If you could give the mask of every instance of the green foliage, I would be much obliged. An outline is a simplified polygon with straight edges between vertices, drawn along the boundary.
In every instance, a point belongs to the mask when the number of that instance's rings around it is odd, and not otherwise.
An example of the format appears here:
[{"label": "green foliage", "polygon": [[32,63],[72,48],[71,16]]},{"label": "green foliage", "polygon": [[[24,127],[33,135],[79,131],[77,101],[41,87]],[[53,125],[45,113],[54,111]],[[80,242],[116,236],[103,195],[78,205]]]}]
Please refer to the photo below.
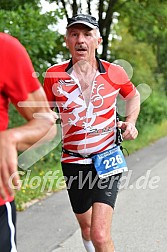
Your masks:
[{"label": "green foliage", "polygon": [[157,37],[165,31],[167,22],[167,8],[166,3],[167,2],[158,0],[150,1],[137,0],[135,1],[129,0],[131,1],[126,1],[126,5],[124,6],[126,10],[129,9],[128,13],[129,17],[126,24],[128,25],[129,29],[129,31],[133,34],[141,41],[147,41],[152,44],[156,42],[157,41]]},{"label": "green foliage", "polygon": [[9,128],[12,128],[18,126],[23,125],[26,121],[23,117],[18,114],[18,112],[15,107],[11,104],[10,103],[9,110],[9,120],[10,118],[9,123]]},{"label": "green foliage", "polygon": [[[154,53],[156,58],[157,66],[153,74],[159,78],[159,76],[163,77],[162,81],[163,81],[164,88],[167,92],[167,70],[166,72],[167,64],[166,58],[167,52],[166,42],[167,40],[167,5],[165,0],[156,0],[152,1],[142,0],[137,0],[135,1],[131,0],[126,2],[121,12],[121,16],[126,18],[124,18],[125,24],[128,28],[129,32],[140,42],[144,42],[152,46]],[[127,17],[125,13],[128,13],[128,17]]]},{"label": "green foliage", "polygon": [[117,38],[119,35],[119,39],[113,39],[111,45],[110,45],[108,50],[110,55],[110,60],[111,62],[117,59],[121,59],[125,60],[131,64],[133,71],[132,81],[136,86],[141,83],[146,83],[153,88],[156,88],[157,84],[158,84],[155,79],[155,77],[153,73],[157,65],[156,60],[156,58],[153,52],[152,47],[147,44],[142,42],[138,42],[134,36],[132,36],[124,26],[119,24],[115,27],[117,34]]},{"label": "green foliage", "polygon": [[8,33],[19,39],[22,44],[24,45],[28,52],[33,63],[35,69],[39,74],[41,81],[43,78],[43,74],[50,65],[56,63],[57,59],[56,55],[63,50],[63,40],[64,42],[63,36],[56,32],[55,27],[54,27],[58,21],[58,19],[62,18],[62,13],[58,10],[50,12],[43,14],[40,13],[40,7],[38,7],[34,4],[37,7],[33,8],[33,6],[29,4],[24,4],[24,9],[20,5],[16,11],[10,11],[0,10],[0,30]]},{"label": "green foliage", "polygon": [[162,122],[167,116],[167,101],[166,103],[167,98],[164,92],[163,78],[164,77],[160,74],[155,73],[157,68],[157,59],[152,46],[147,44],[146,42],[138,41],[135,36],[132,36],[122,23],[118,23],[115,27],[119,39],[113,39],[111,44],[109,48],[109,52],[111,56],[111,61],[118,59],[123,59],[127,61],[132,65],[133,71],[132,82],[137,86],[143,83],[147,84],[151,89],[152,93],[148,99],[141,104],[141,111],[137,123],[137,127],[142,134],[145,125],[151,127]]},{"label": "green foliage", "polygon": [[36,7],[38,2],[40,1],[38,0],[11,0],[13,1],[9,0],[0,0],[0,5],[1,9],[6,10],[16,10],[21,6],[23,8],[25,7],[23,6],[27,3],[33,4],[34,8]]},{"label": "green foliage", "polygon": [[[49,193],[51,193],[55,191],[63,189],[65,185],[64,178],[62,172],[60,161],[61,153],[61,143],[46,155],[44,156],[27,170],[23,170],[19,167],[19,173],[22,187],[20,191],[17,191],[16,196],[16,204],[17,210],[22,210],[26,207],[26,203],[31,201],[35,199],[38,199],[43,197]],[[40,153],[41,148],[46,148],[43,144],[40,149],[40,147],[36,150],[32,151],[30,155],[27,154],[24,158],[24,161],[26,165],[27,163],[26,158],[28,159],[28,163],[31,161],[29,160],[34,158],[32,157],[39,151]]]},{"label": "green foliage", "polygon": [[[123,145],[123,147],[127,149],[128,153],[130,154],[136,151],[153,143],[159,139],[163,137],[167,136],[167,130],[166,132],[167,126],[167,120],[164,120],[160,123],[153,124],[151,125],[147,124],[143,124],[142,128],[142,132],[139,128],[139,134],[137,138],[133,141],[124,141],[122,145]],[[124,151],[125,155],[127,154],[126,151]]]},{"label": "green foliage", "polygon": [[[63,176],[61,168],[60,162],[58,162],[54,159],[46,162],[42,159],[29,169],[25,171],[23,170],[19,170],[20,179],[22,187],[21,190],[16,192],[15,203],[16,201],[16,208],[20,211],[25,209],[26,207],[26,203],[33,201],[34,199],[36,200],[45,196],[49,193],[62,189],[65,185]],[[49,153],[49,155],[53,157],[55,155],[56,151]]]},{"label": "green foliage", "polygon": [[141,110],[139,118],[137,124],[138,129],[142,132],[144,124],[145,125],[149,125],[151,128],[152,126],[152,125],[161,123],[166,117],[167,119],[167,107],[166,96],[164,93],[160,92],[155,92],[153,91],[152,95],[143,103],[141,105]]}]

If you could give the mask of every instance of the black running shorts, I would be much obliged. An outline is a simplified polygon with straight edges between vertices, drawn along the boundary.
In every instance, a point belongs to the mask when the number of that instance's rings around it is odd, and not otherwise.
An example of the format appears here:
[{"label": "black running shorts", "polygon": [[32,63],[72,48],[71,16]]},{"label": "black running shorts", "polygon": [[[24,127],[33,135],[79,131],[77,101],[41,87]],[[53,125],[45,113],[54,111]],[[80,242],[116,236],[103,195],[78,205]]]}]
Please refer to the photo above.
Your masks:
[{"label": "black running shorts", "polygon": [[85,212],[96,202],[104,203],[110,205],[114,210],[115,202],[117,197],[118,189],[119,185],[118,184],[122,174],[115,175],[102,179],[99,178],[93,164],[84,164],[66,163],[62,163],[62,168],[70,200],[73,211],[77,214],[80,214]]},{"label": "black running shorts", "polygon": [[8,252],[12,251],[13,252],[17,252],[16,249],[16,234],[15,230],[16,216],[16,211],[14,201],[10,202],[7,202],[5,205],[1,206],[0,207],[0,252]]}]

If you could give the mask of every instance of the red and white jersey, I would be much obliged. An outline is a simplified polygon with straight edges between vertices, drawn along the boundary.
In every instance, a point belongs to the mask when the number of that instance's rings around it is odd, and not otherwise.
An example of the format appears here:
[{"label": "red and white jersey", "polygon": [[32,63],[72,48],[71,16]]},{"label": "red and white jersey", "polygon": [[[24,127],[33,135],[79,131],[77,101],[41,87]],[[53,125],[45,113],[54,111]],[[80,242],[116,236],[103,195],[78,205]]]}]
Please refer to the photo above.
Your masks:
[{"label": "red and white jersey", "polygon": [[[134,86],[130,81],[125,71],[120,66],[101,60],[97,59],[99,68],[94,79],[89,104],[87,106],[82,93],[79,81],[76,77],[72,65],[72,61],[67,61],[62,64],[55,65],[49,68],[46,74],[44,82],[44,87],[48,100],[52,103],[51,107],[57,107],[59,111],[62,128],[62,143],[64,148],[70,151],[79,153],[82,155],[88,155],[92,153],[98,153],[114,146],[116,138],[116,100],[119,93],[124,99],[130,98],[135,94],[136,90]],[[75,157],[64,153],[63,152],[61,162],[80,163],[90,163],[93,161],[89,158],[83,158]]]}]

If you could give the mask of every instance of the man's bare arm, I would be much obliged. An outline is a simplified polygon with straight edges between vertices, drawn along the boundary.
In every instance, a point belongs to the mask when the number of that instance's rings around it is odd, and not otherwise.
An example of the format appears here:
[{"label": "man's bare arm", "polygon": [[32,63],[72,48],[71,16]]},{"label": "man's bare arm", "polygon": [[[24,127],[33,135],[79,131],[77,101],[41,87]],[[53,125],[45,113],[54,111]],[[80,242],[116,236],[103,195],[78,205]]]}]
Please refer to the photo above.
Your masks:
[{"label": "man's bare arm", "polygon": [[138,135],[138,131],[135,126],[136,124],[137,119],[140,111],[140,95],[138,91],[136,89],[136,94],[130,99],[126,101],[126,118],[125,122],[119,121],[117,125],[120,128],[124,131],[123,135],[123,139],[128,140],[134,140]]},{"label": "man's bare arm", "polygon": [[[49,140],[56,135],[56,130],[55,119],[51,113],[44,93],[42,87],[40,89],[30,94],[26,102],[33,102],[35,105],[27,107],[18,107],[19,112],[29,121],[25,125],[15,128],[6,130],[0,132],[0,194],[5,200],[6,194],[5,186],[10,195],[13,195],[14,191],[10,187],[8,183],[10,177],[13,173],[17,173],[17,152],[18,150],[22,151],[29,147],[38,141],[50,132]],[[13,182],[14,186],[17,187],[19,183],[19,178],[18,174],[15,175]],[[43,103],[45,106],[38,105]],[[36,117],[33,116],[36,115]]]},{"label": "man's bare arm", "polygon": [[20,106],[17,106],[17,109],[28,122],[27,124],[21,127],[13,129],[15,134],[13,135],[16,137],[17,141],[17,149],[20,150],[24,150],[26,149],[36,142],[42,138],[49,132],[50,132],[50,137],[45,141],[52,139],[53,139],[57,132],[57,129],[55,124],[56,118],[51,111],[43,89],[42,88],[30,94],[29,95],[28,99],[24,102],[22,102]]}]

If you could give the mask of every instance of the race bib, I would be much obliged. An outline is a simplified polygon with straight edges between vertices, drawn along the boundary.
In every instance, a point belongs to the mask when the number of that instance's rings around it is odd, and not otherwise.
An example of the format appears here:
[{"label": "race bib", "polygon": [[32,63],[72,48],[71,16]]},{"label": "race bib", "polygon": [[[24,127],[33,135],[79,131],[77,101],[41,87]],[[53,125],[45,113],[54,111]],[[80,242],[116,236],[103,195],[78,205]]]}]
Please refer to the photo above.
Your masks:
[{"label": "race bib", "polygon": [[125,171],[128,171],[127,165],[123,154],[120,148],[120,146],[116,146],[116,147],[94,155],[92,158],[95,168],[98,174],[99,178],[106,178],[106,177],[121,173]]}]

